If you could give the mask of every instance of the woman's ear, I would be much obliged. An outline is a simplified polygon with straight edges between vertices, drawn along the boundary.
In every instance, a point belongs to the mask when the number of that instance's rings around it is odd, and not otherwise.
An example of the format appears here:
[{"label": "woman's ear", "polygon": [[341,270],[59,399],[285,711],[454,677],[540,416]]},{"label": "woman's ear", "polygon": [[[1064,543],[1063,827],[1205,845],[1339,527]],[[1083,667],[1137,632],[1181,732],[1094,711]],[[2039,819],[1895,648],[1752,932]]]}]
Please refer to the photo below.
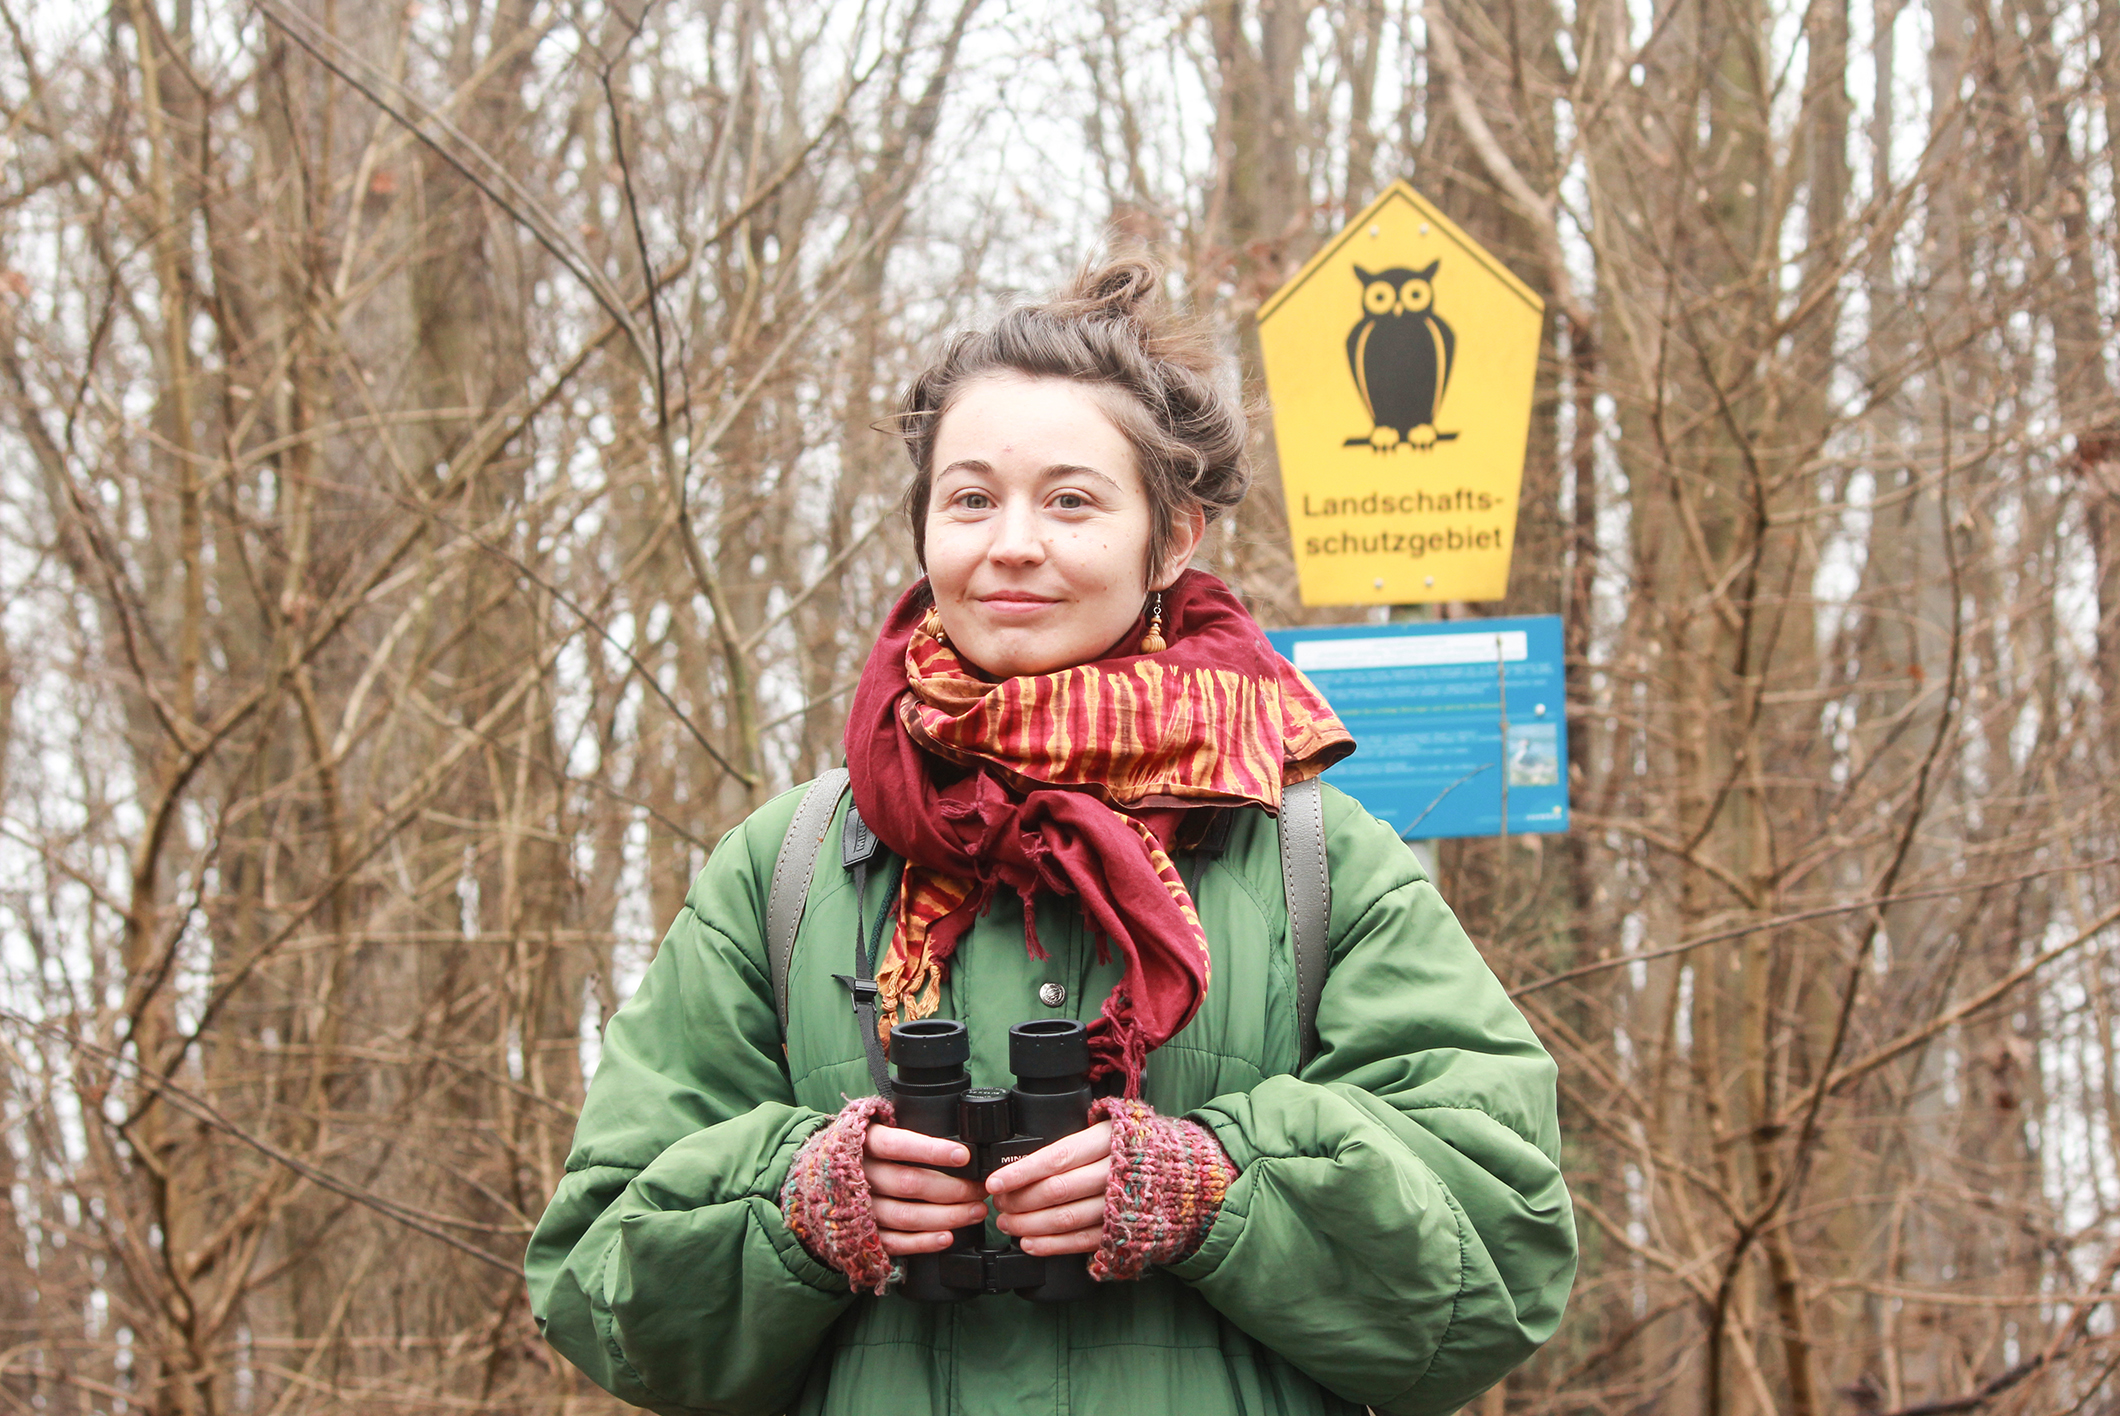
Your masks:
[{"label": "woman's ear", "polygon": [[1167,554],[1148,588],[1157,591],[1169,588],[1185,569],[1204,537],[1207,522],[1204,509],[1194,506],[1175,518],[1172,527],[1172,541]]}]

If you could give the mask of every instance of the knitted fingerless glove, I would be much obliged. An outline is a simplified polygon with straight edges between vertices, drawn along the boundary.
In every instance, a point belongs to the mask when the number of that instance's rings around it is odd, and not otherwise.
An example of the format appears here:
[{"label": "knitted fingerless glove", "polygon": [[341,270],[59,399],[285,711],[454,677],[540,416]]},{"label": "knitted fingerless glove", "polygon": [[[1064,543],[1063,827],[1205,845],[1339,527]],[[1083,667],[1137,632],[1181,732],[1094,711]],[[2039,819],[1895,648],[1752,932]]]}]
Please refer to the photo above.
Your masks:
[{"label": "knitted fingerless glove", "polygon": [[815,1259],[847,1275],[850,1290],[883,1294],[891,1277],[892,1260],[884,1250],[870,1209],[870,1192],[862,1162],[866,1132],[873,1117],[889,1125],[894,1117],[888,1103],[873,1095],[849,1103],[832,1122],[814,1132],[798,1151],[779,1196],[786,1226]]},{"label": "knitted fingerless glove", "polygon": [[1108,1097],[1093,1104],[1091,1118],[1112,1122],[1111,1165],[1106,1195],[1103,1242],[1090,1261],[1090,1276],[1100,1281],[1137,1279],[1151,1263],[1171,1264],[1191,1255],[1203,1242],[1238,1171],[1209,1129],[1188,1120],[1160,1116],[1144,1102]]}]

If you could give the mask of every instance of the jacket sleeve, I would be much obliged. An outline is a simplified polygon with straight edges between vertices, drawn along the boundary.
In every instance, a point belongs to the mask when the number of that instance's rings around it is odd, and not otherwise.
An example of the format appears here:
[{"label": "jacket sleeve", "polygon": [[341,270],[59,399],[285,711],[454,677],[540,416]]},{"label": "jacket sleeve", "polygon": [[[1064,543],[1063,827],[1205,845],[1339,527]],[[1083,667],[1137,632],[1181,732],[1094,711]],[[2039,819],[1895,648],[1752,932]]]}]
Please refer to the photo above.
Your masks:
[{"label": "jacket sleeve", "polygon": [[798,1147],[828,1117],[794,1104],[763,956],[763,891],[791,806],[765,809],[723,840],[700,875],[633,998],[611,1018],[560,1187],[532,1236],[526,1261],[533,1313],[548,1342],[625,1402],[668,1412],[770,1413],[792,1402],[826,1329],[851,1301],[847,1280],[813,1260],[784,1226],[776,1198]]},{"label": "jacket sleeve", "polygon": [[1331,967],[1318,1005],[1319,1053],[1299,1076],[1273,1076],[1248,1093],[1218,1097],[1191,1115],[1211,1128],[1241,1170],[1201,1250],[1172,1268],[1237,1325],[1344,1398],[1393,1416],[1452,1412],[1491,1385],[1553,1333],[1577,1266],[1572,1210],[1559,1168],[1554,1065],[1433,887],[1389,828],[1328,789],[1328,853],[1332,862]]}]

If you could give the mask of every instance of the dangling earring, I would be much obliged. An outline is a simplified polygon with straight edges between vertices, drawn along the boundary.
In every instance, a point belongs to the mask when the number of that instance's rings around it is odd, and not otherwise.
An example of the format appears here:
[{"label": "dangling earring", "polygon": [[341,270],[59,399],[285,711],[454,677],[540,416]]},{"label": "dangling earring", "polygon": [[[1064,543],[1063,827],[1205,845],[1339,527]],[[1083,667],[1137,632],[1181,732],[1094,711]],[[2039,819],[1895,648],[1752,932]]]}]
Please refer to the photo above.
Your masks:
[{"label": "dangling earring", "polygon": [[1162,593],[1158,591],[1150,594],[1149,601],[1150,623],[1140,645],[1140,651],[1146,655],[1163,651],[1167,646],[1163,635],[1162,610]]},{"label": "dangling earring", "polygon": [[922,630],[938,644],[947,645],[947,640],[936,608],[932,604],[926,612],[921,625]]}]

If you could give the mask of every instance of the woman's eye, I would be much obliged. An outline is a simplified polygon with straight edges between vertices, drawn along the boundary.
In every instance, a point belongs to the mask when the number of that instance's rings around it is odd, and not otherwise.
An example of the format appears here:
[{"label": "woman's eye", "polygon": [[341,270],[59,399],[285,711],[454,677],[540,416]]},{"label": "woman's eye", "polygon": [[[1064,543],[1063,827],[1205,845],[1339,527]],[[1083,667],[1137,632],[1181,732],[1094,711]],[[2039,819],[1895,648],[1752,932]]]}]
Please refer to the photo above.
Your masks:
[{"label": "woman's eye", "polygon": [[1086,509],[1089,504],[1086,498],[1079,493],[1071,492],[1061,492],[1055,498],[1055,504],[1059,509],[1069,511]]},{"label": "woman's eye", "polygon": [[989,509],[991,505],[990,499],[983,493],[973,491],[960,493],[956,500],[959,507],[966,510],[978,511]]}]

